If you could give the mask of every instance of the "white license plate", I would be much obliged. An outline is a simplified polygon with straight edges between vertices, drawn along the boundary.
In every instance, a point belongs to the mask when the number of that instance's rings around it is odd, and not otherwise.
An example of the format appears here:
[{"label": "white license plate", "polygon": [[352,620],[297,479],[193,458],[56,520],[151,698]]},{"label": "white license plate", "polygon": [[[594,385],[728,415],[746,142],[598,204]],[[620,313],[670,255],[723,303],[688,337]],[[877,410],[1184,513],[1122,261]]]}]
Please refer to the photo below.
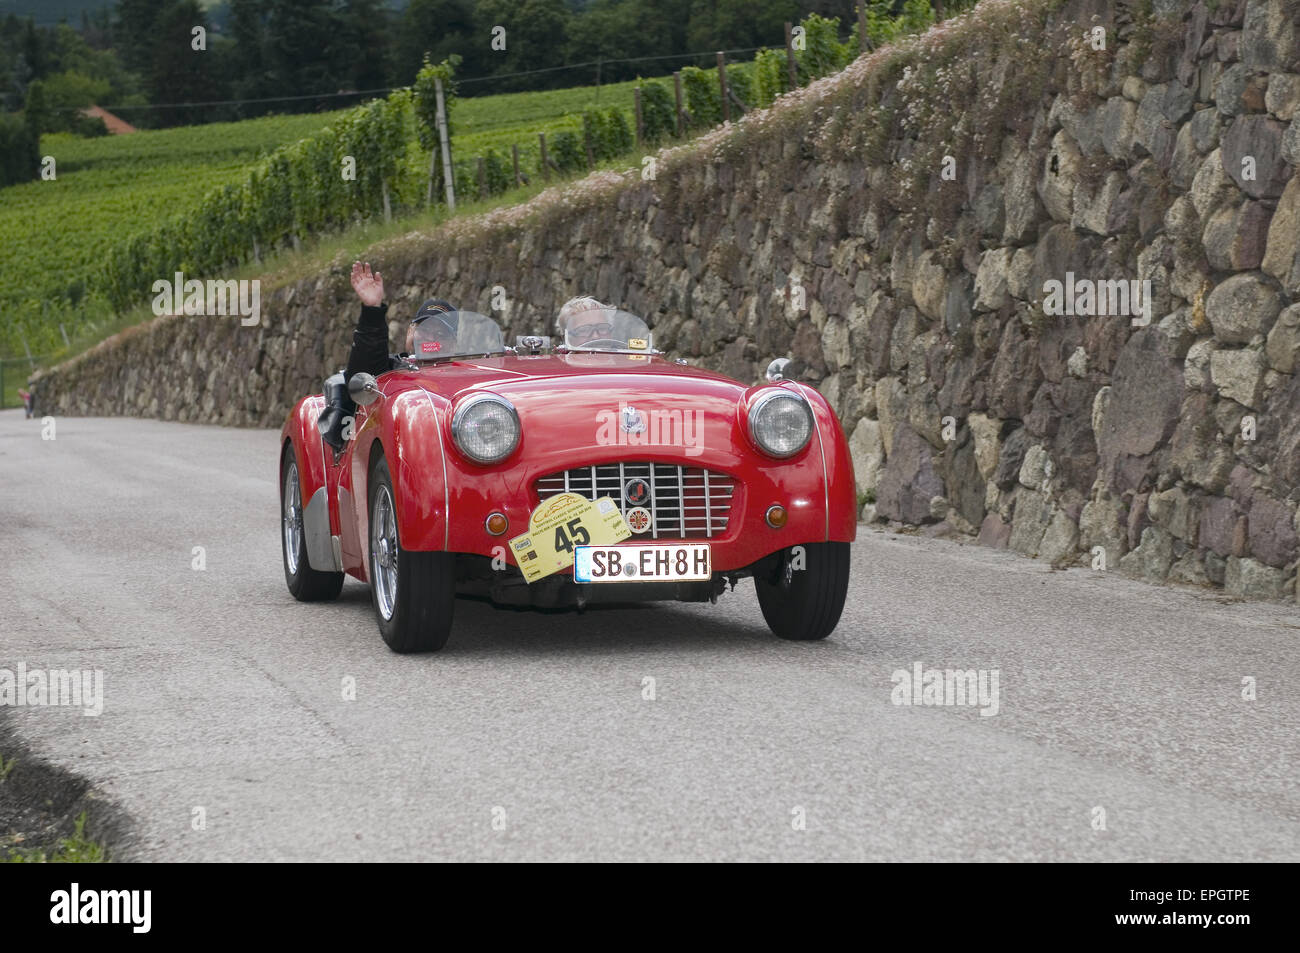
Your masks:
[{"label": "white license plate", "polygon": [[712,576],[710,544],[621,544],[604,546],[579,546],[575,547],[574,581],[585,583],[622,582],[692,581],[709,580]]}]

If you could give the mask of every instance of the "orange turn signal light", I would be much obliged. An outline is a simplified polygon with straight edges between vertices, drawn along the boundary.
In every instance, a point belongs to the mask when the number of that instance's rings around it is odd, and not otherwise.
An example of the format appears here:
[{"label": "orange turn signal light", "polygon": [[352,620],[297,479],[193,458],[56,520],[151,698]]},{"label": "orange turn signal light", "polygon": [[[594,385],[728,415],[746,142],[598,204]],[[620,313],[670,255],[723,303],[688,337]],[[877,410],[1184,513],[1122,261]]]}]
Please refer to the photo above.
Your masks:
[{"label": "orange turn signal light", "polygon": [[779,529],[786,525],[788,515],[786,509],[780,505],[773,505],[768,508],[765,518],[769,526],[775,529]]},{"label": "orange turn signal light", "polygon": [[499,512],[494,512],[486,519],[485,526],[490,535],[501,536],[508,530],[508,520],[506,516]]}]

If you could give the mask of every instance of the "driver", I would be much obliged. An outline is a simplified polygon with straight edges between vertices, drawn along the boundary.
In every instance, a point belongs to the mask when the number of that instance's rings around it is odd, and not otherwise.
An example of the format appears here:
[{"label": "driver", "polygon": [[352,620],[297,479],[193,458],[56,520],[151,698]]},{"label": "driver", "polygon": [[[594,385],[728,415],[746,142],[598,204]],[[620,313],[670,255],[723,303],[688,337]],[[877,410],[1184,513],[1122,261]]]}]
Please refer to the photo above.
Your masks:
[{"label": "driver", "polygon": [[369,263],[354,262],[351,272],[351,284],[362,304],[361,313],[353,335],[353,342],[345,373],[345,383],[356,373],[365,372],[377,376],[399,365],[413,349],[417,326],[423,342],[436,342],[446,349],[454,346],[457,338],[459,313],[454,306],[440,299],[428,299],[421,306],[406,329],[405,352],[394,356],[388,352],[387,305],[383,303],[384,292],[382,274],[372,270]]},{"label": "driver", "polygon": [[565,343],[572,346],[584,345],[592,341],[615,339],[612,319],[615,309],[590,296],[580,296],[571,299],[562,306],[557,317],[557,327],[564,337]]}]

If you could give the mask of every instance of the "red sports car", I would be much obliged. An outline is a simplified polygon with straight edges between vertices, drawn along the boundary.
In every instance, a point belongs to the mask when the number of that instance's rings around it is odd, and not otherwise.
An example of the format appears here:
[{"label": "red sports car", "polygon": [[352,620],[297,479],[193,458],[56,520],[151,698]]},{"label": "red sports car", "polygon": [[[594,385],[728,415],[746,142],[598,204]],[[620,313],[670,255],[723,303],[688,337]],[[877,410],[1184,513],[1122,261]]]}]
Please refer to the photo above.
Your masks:
[{"label": "red sports car", "polygon": [[438,651],[450,635],[456,593],[484,595],[501,604],[552,607],[655,600],[711,601],[740,578],[752,575],[763,615],[776,636],[797,640],[822,639],[836,627],[845,601],[857,513],[852,463],[840,422],[818,391],[782,376],[775,361],[766,384],[748,387],[722,375],[665,359],[655,348],[645,321],[627,312],[610,312],[599,336],[523,337],[511,348],[493,319],[461,310],[454,344],[417,339],[406,365],[379,375],[336,375],[326,382],[325,395],[303,398],[283,426],[280,474],[284,573],[290,591],[299,601],[334,599],[346,573],[370,584],[380,632],[396,652]]}]

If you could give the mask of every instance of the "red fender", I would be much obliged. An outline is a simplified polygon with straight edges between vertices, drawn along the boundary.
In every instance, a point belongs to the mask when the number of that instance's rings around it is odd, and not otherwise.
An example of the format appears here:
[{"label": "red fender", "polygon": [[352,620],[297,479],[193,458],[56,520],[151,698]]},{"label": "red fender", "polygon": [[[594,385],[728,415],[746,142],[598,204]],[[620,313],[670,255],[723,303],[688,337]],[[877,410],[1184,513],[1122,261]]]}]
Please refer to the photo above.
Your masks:
[{"label": "red fender", "polygon": [[305,397],[291,410],[281,431],[281,447],[287,440],[292,445],[298,468],[301,493],[304,501],[310,499],[315,491],[326,484],[326,471],[324,449],[316,424],[326,402],[321,395]]},{"label": "red fender", "polygon": [[818,442],[822,453],[827,490],[826,505],[828,541],[852,542],[856,538],[857,516],[857,500],[855,474],[847,440],[840,421],[822,394],[810,387],[800,384],[798,388],[808,400],[813,409]]},{"label": "red fender", "polygon": [[446,431],[443,425],[448,406],[446,399],[422,389],[409,389],[381,399],[391,403],[383,413],[371,413],[357,431],[350,476],[360,541],[368,539],[369,469],[377,440],[386,459],[393,480],[399,535],[403,549],[415,551],[446,551],[448,544],[448,499],[445,451]]}]

